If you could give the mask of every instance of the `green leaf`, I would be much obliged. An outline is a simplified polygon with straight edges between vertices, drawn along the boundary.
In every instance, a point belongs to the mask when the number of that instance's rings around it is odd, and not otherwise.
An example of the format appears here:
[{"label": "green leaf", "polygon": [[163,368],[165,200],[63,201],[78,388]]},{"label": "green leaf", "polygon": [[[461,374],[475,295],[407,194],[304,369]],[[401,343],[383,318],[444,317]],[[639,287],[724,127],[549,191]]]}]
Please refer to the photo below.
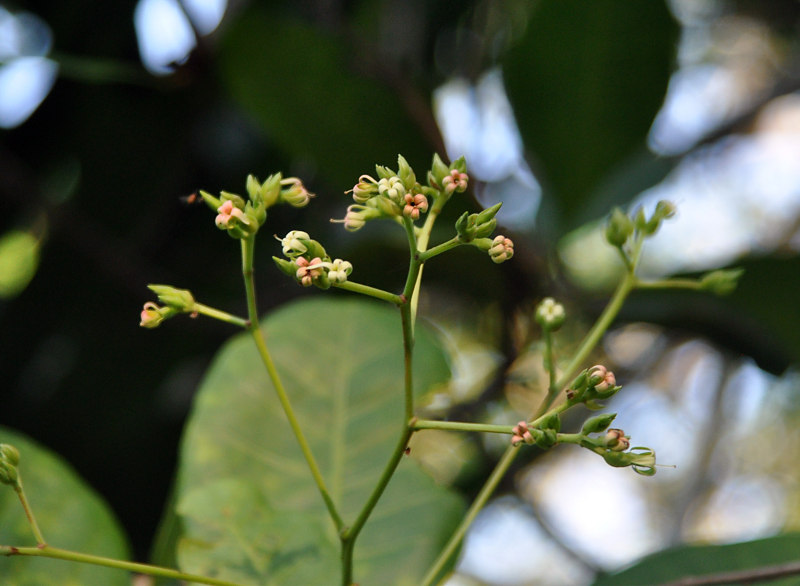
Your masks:
[{"label": "green leaf", "polygon": [[[298,20],[279,16],[276,11],[253,6],[241,15],[227,31],[221,58],[222,78],[231,93],[261,124],[270,139],[287,153],[311,162],[333,185],[352,186],[360,174],[374,167],[376,162],[392,164],[402,152],[410,161],[427,162],[430,156],[425,141],[405,111],[398,92],[392,91],[383,82],[364,74],[363,56],[357,58],[346,50],[347,44],[329,32]],[[362,65],[358,71],[356,61]]]},{"label": "green leaf", "polygon": [[557,199],[556,204],[567,220],[567,227],[574,227],[584,219],[581,214],[585,200],[607,174],[628,157],[642,150],[651,124],[662,103],[673,64],[678,27],[664,2],[629,2],[625,0],[560,0],[536,3],[526,34],[504,59],[503,68],[509,94],[525,144],[541,162],[541,178]]},{"label": "green leaf", "polygon": [[[649,584],[654,585],[677,580],[685,577],[753,569],[766,566],[798,561],[800,549],[800,534],[795,533],[747,542],[727,545],[685,546],[666,550],[647,557],[632,567],[620,573],[604,576],[595,581],[594,586],[619,586]],[[797,583],[797,575],[781,580],[771,581],[770,584],[787,586]]]},{"label": "green leaf", "polygon": [[[201,386],[183,441],[178,487],[178,512],[185,526],[178,552],[180,567],[191,572],[209,572],[247,584],[328,583],[340,573],[338,539],[249,334],[232,339],[220,352]],[[396,443],[403,424],[403,355],[399,312],[371,301],[316,298],[282,308],[264,322],[268,345],[333,498],[346,522],[352,522],[372,489]],[[356,544],[355,578],[363,583],[416,584],[463,512],[461,499],[435,483],[412,461],[404,459]],[[433,336],[419,325],[415,349],[415,389],[420,395],[450,377],[446,361]],[[248,565],[239,552],[243,539],[259,550]],[[215,498],[229,507],[225,529],[211,520],[223,507]],[[275,543],[281,552],[279,571],[275,566]],[[210,555],[204,559],[199,548],[206,548]],[[238,496],[222,497],[227,491]]]},{"label": "green leaf", "polygon": [[18,230],[11,230],[0,237],[0,298],[8,299],[14,297],[23,291],[34,276],[38,267],[40,243],[36,236],[30,232]]},{"label": "green leaf", "polygon": [[[21,453],[19,469],[27,496],[41,531],[49,544],[60,548],[124,560],[129,559],[129,549],[125,535],[105,502],[59,457],[18,433],[0,426],[0,442],[14,445]],[[13,556],[0,558],[0,582],[5,586],[82,586],[94,584],[130,586],[130,576],[128,572],[85,564],[52,559]],[[32,546],[36,543],[17,495],[11,487],[1,485],[0,492],[0,545]]]}]

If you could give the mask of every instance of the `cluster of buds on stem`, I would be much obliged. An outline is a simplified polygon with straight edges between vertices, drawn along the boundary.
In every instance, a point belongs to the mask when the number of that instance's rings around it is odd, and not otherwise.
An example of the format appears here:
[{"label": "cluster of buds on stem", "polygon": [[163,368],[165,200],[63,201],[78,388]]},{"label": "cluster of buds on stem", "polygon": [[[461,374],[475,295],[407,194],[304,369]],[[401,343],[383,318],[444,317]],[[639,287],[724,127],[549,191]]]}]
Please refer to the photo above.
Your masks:
[{"label": "cluster of buds on stem", "polygon": [[573,381],[566,390],[567,399],[571,404],[584,403],[589,409],[597,409],[601,407],[595,400],[609,398],[618,392],[622,387],[617,385],[614,374],[602,365],[596,365],[588,369],[583,370]]},{"label": "cluster of buds on stem", "polygon": [[350,262],[340,259],[332,259],[320,243],[312,239],[306,232],[294,230],[286,234],[284,238],[278,238],[282,245],[282,251],[286,259],[273,257],[273,260],[279,269],[305,287],[313,285],[326,290],[333,285],[339,285],[346,282],[353,268]]},{"label": "cluster of buds on stem", "polygon": [[605,235],[608,242],[613,246],[621,248],[627,243],[632,236],[638,234],[644,237],[651,236],[657,232],[663,221],[675,215],[675,205],[668,201],[664,200],[658,202],[652,215],[647,217],[642,208],[638,208],[632,215],[628,215],[619,208],[613,210],[606,226]]},{"label": "cluster of buds on stem", "polygon": [[221,191],[219,198],[201,190],[200,194],[207,205],[217,212],[215,223],[219,229],[227,231],[230,236],[236,239],[242,239],[254,235],[266,220],[268,208],[279,203],[287,203],[294,207],[304,207],[314,195],[305,188],[300,179],[294,177],[284,178],[278,173],[269,176],[262,184],[253,175],[249,175],[246,182],[247,199],[237,194]]},{"label": "cluster of buds on stem", "polygon": [[[630,467],[639,474],[649,476],[655,474],[655,467],[656,463],[654,450],[644,447],[630,447],[630,438],[623,430],[616,428],[609,428],[617,414],[602,414],[590,418],[582,425],[580,445],[602,456],[609,465],[616,467]],[[590,434],[604,433],[601,437],[590,437]]]},{"label": "cluster of buds on stem", "polygon": [[196,316],[195,301],[191,292],[184,289],[180,289],[167,285],[160,285],[152,284],[147,287],[157,295],[161,305],[151,302],[145,303],[140,315],[140,326],[150,329],[157,327],[165,320],[181,313],[190,313],[192,317]]},{"label": "cluster of buds on stem", "polygon": [[558,443],[558,434],[561,428],[560,416],[556,413],[551,413],[537,421],[535,428],[525,421],[520,421],[517,425],[512,428],[511,444],[516,447],[523,443],[530,444],[534,444],[545,449],[552,447]]},{"label": "cluster of buds on stem", "polygon": [[356,185],[350,190],[355,204],[349,206],[344,219],[331,221],[344,224],[345,230],[356,231],[362,228],[368,220],[380,218],[390,218],[402,222],[403,216],[414,222],[428,211],[429,203],[422,186],[417,182],[415,173],[404,157],[398,156],[398,171],[376,164],[377,179],[367,174],[362,175]]}]

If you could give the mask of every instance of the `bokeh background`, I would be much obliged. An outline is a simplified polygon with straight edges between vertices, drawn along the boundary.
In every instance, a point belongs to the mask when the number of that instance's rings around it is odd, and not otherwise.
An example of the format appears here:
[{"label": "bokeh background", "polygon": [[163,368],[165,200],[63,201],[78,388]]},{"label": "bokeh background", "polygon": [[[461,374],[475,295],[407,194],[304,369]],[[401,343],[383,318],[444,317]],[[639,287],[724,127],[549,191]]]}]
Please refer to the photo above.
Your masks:
[{"label": "bokeh background", "polygon": [[[517,466],[467,539],[453,584],[580,584],[662,548],[682,543],[730,543],[800,528],[800,394],[795,366],[800,355],[800,56],[798,44],[800,5],[793,0],[679,0],[643,2],[616,0],[343,1],[146,0],[104,3],[71,0],[0,4],[0,423],[18,429],[59,453],[105,497],[127,529],[137,557],[146,560],[169,491],[182,425],[199,382],[216,349],[234,332],[213,320],[175,320],[153,332],[138,328],[138,314],[153,282],[191,288],[203,302],[244,314],[236,244],[214,228],[209,210],[183,201],[198,189],[243,192],[247,173],[299,175],[318,196],[307,210],[275,209],[268,230],[304,229],[356,266],[360,281],[398,290],[406,273],[403,242],[375,225],[350,235],[328,220],[344,217],[348,189],[377,163],[392,166],[401,152],[421,176],[435,151],[451,159],[465,155],[473,181],[466,205],[473,211],[502,200],[501,231],[516,241],[514,261],[496,267],[465,249],[429,264],[421,314],[438,329],[451,356],[454,381],[428,398],[427,414],[475,421],[512,422],[535,405],[543,378],[538,334],[530,319],[532,305],[547,294],[564,301],[571,319],[557,341],[563,357],[599,312],[620,271],[617,258],[600,240],[602,218],[614,206],[651,209],[660,198],[672,200],[679,210],[646,248],[643,271],[654,277],[739,265],[747,270],[736,293],[726,299],[687,293],[637,293],[595,357],[611,365],[624,389],[610,406],[635,444],[653,447],[666,467],[647,480],[568,447],[519,459]],[[444,435],[415,449],[426,468],[470,497],[477,491],[504,446],[484,438]],[[280,245],[262,237],[257,253],[259,302],[264,311],[308,294],[278,273],[268,260]],[[444,238],[450,219],[439,221]]]}]

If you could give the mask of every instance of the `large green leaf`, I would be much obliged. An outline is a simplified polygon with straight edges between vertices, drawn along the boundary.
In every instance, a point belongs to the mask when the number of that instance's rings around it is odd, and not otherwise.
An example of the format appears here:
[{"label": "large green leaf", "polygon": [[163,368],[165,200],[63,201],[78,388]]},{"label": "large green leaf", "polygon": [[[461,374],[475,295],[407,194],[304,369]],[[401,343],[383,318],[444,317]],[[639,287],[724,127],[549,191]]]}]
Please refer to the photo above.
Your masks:
[{"label": "large green leaf", "polygon": [[412,165],[430,159],[426,143],[404,109],[398,93],[392,91],[382,83],[356,70],[344,39],[322,29],[253,5],[227,31],[221,59],[223,80],[232,94],[261,124],[270,139],[286,152],[309,162],[324,175],[332,185],[351,186],[358,175],[372,168],[376,161],[395,161],[398,153],[403,153]]},{"label": "large green leaf", "polygon": [[[619,586],[649,584],[654,585],[676,580],[686,577],[754,569],[760,567],[798,561],[800,557],[800,534],[794,533],[770,538],[735,544],[714,546],[689,546],[679,547],[653,554],[625,571],[599,578],[593,586]],[[798,581],[797,575],[781,580],[771,581],[770,584],[783,586],[796,585]]]},{"label": "large green leaf", "polygon": [[[178,487],[178,512],[185,526],[178,550],[179,563],[186,570],[222,576],[246,584],[328,584],[339,574],[338,539],[250,337],[242,334],[226,344],[209,370],[200,390],[183,441]],[[352,522],[376,482],[396,442],[403,423],[403,357],[399,312],[372,302],[319,298],[289,305],[270,316],[264,323],[272,355],[334,499],[346,522]],[[461,500],[425,475],[412,460],[403,461],[356,545],[356,580],[374,584],[416,584],[463,510]],[[447,379],[450,370],[434,338],[419,326],[415,351],[415,388],[420,394]]]},{"label": "large green leaf", "polygon": [[678,27],[664,2],[631,2],[624,0],[550,0],[537,3],[525,35],[503,61],[504,73],[509,93],[526,146],[542,164],[539,170],[545,184],[557,198],[556,205],[565,214],[569,228],[587,219],[580,216],[584,201],[605,175],[643,147],[650,126],[663,100],[673,63]]},{"label": "large green leaf", "polygon": [[[28,498],[39,526],[47,542],[56,547],[119,559],[129,559],[129,552],[126,537],[106,504],[63,460],[15,431],[0,427],[0,442],[14,445],[21,453],[19,469]],[[0,582],[5,586],[84,586],[88,585],[127,586],[131,583],[128,572],[90,565],[43,558],[12,557],[0,557]],[[36,543],[16,493],[10,487],[0,485],[0,543],[5,545],[30,546]]]}]

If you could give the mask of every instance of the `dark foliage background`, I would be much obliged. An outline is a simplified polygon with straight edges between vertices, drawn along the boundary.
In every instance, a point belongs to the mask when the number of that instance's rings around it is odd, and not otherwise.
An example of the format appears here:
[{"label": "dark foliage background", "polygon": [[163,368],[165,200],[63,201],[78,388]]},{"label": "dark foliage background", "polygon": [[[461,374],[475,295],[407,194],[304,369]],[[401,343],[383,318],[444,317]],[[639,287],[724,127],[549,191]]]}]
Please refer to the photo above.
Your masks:
[{"label": "dark foliage background", "polygon": [[[232,333],[230,328],[206,319],[174,321],[154,332],[138,328],[138,310],[149,297],[147,282],[189,287],[206,303],[244,313],[235,243],[213,229],[209,209],[180,202],[197,189],[243,191],[248,172],[263,178],[274,170],[301,177],[318,196],[307,210],[276,209],[271,220],[276,233],[303,227],[359,268],[359,280],[397,289],[405,272],[401,248],[371,248],[364,234],[348,235],[327,219],[343,216],[349,198],[342,193],[376,163],[393,166],[399,152],[421,173],[444,144],[431,107],[433,90],[456,74],[473,81],[488,67],[501,66],[530,164],[544,188],[536,224],[514,234],[518,257],[500,268],[455,255],[452,265],[432,267],[425,276],[444,299],[455,291],[477,309],[499,299],[503,307],[498,323],[508,334],[515,310],[548,293],[559,292],[588,317],[597,312],[601,298],[562,278],[555,255],[558,238],[658,182],[696,147],[747,130],[754,116],[771,98],[797,89],[796,29],[799,5],[791,1],[714,3],[716,15],[755,19],[784,44],[772,88],[683,152],[659,157],[647,150],[646,138],[676,67],[680,25],[665,3],[615,0],[518,2],[334,1],[232,3],[219,30],[199,40],[199,47],[170,76],[153,77],[140,65],[132,18],[135,2],[34,1],[24,5],[51,26],[60,75],[50,95],[24,125],[0,132],[0,231],[31,227],[43,238],[40,266],[22,293],[0,301],[0,422],[31,435],[69,460],[109,501],[128,530],[138,556],[145,559],[168,493],[181,429],[195,388],[214,352]],[[772,373],[782,373],[800,352],[796,305],[798,261],[793,248],[740,260],[749,270],[738,293],[724,300],[681,295],[641,295],[634,299],[624,320],[650,319],[681,332],[708,337],[735,355],[747,354]],[[259,243],[258,295],[263,312],[306,293],[279,275],[268,261],[279,245],[263,237]],[[464,491],[473,491],[492,456],[486,453],[487,463],[465,481]],[[500,346],[510,364],[517,349],[508,341]]]}]

